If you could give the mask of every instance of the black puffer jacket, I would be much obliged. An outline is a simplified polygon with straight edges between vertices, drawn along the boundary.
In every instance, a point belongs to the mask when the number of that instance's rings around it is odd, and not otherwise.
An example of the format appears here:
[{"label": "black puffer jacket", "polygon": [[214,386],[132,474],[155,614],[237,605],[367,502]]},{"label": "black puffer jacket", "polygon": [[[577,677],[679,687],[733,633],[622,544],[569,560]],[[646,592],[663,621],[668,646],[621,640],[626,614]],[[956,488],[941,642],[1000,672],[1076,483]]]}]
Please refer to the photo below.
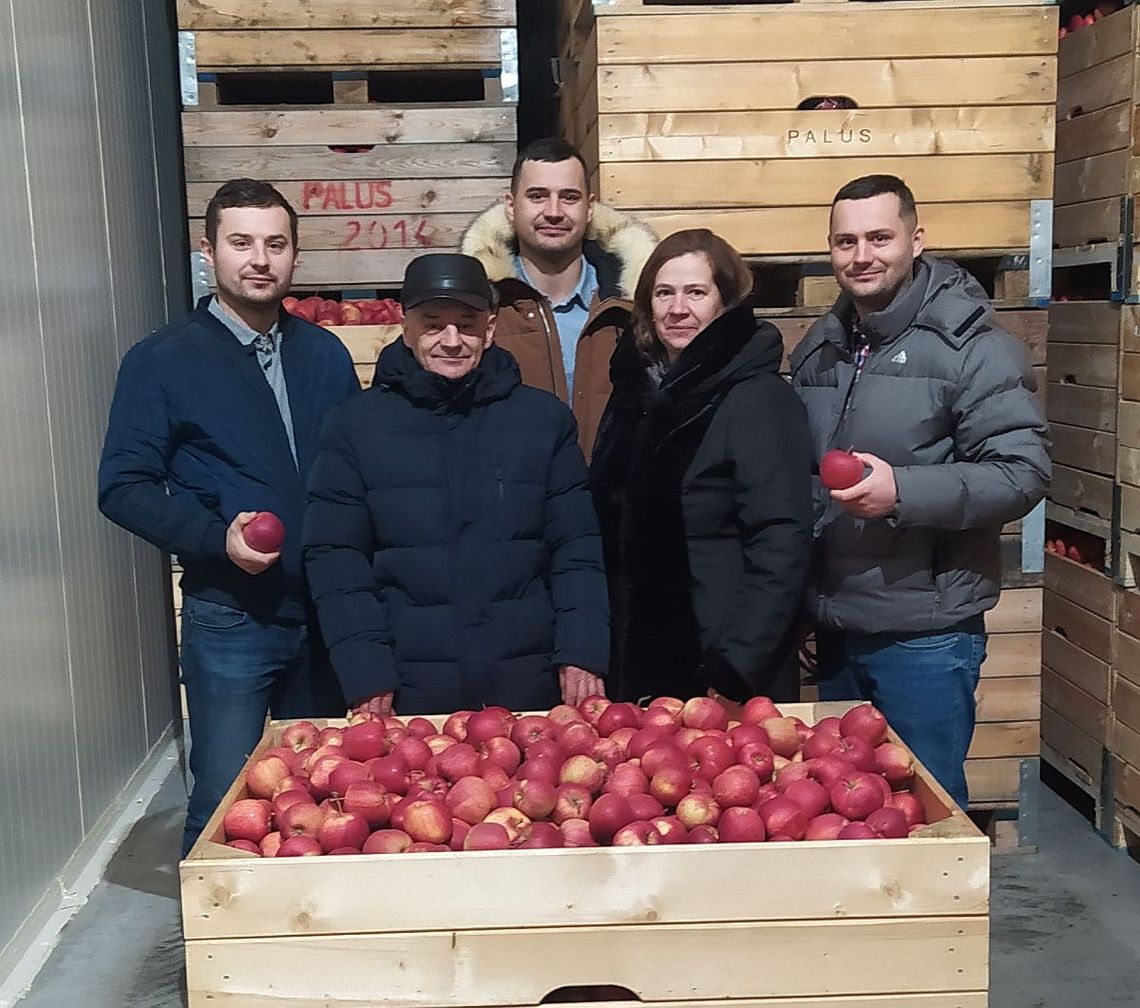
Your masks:
[{"label": "black puffer jacket", "polygon": [[608,609],[599,535],[573,416],[552,394],[522,386],[517,365],[509,353],[492,346],[468,378],[454,383],[422,369],[401,340],[381,353],[375,385],[330,416],[310,482],[304,534],[306,569],[332,662],[350,701],[395,689],[398,713],[440,713],[498,703],[516,710],[546,709],[560,702],[558,667],[570,663],[604,675],[609,644]]},{"label": "black puffer jacket", "polygon": [[912,633],[944,629],[994,606],[1000,587],[1000,527],[1024,515],[1043,497],[1051,473],[1047,428],[1035,390],[1033,372],[1023,347],[1001,328],[980,284],[953,262],[923,258],[917,262],[913,284],[887,308],[862,320],[872,347],[857,383],[849,343],[850,298],[844,296],[812,326],[791,357],[793,383],[808,409],[817,459],[830,449],[851,447],[880,457],[894,468],[898,499],[896,517],[859,520],[821,493],[816,532],[819,542],[819,573],[808,594],[813,615],[826,627],[860,633]]},{"label": "black puffer jacket", "polygon": [[778,371],[783,349],[778,331],[767,323],[756,324],[748,307],[740,306],[719,317],[687,347],[656,389],[647,363],[628,330],[618,343],[611,369],[614,390],[593,452],[591,483],[602,524],[613,611],[616,692],[623,700],[663,694],[685,698],[705,693],[710,686],[737,700],[760,692],[783,700],[798,699],[795,633],[811,548],[811,446],[804,409]]}]

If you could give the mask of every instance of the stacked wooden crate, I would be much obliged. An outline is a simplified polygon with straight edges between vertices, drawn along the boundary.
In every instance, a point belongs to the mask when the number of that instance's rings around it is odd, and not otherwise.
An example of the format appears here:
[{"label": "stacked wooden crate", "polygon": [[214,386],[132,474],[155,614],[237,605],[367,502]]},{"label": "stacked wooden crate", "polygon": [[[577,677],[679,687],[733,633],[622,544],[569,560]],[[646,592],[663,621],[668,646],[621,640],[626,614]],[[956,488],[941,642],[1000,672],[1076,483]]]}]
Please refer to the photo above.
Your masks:
[{"label": "stacked wooden crate", "polygon": [[[299,213],[301,260],[293,279],[298,290],[384,290],[399,286],[406,263],[421,251],[455,249],[469,219],[505,192],[516,150],[517,53],[514,0],[458,0],[440,5],[407,0],[375,5],[358,0],[282,0],[271,5],[225,0],[179,0],[177,5],[183,72],[183,125],[187,205],[192,252],[197,251],[207,201],[221,182],[244,175],[273,182]],[[195,285],[200,291],[213,281],[201,259],[195,262]]]},{"label": "stacked wooden crate", "polygon": [[1111,675],[1109,752],[1108,767],[1112,788],[1107,796],[1111,801],[1112,815],[1110,839],[1118,846],[1126,846],[1133,850],[1140,850],[1140,594],[1132,590],[1121,590],[1117,596],[1114,661]]}]

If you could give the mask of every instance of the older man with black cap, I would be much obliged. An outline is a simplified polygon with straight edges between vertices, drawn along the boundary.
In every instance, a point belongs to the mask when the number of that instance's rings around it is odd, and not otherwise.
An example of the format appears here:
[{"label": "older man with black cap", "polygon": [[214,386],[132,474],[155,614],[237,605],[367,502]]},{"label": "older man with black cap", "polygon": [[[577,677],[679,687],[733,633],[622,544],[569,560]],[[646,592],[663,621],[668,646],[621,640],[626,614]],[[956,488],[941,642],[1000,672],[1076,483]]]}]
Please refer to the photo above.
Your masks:
[{"label": "older man with black cap", "polygon": [[311,477],[304,532],[305,566],[330,657],[351,707],[403,714],[439,713],[497,705],[534,711],[602,692],[609,647],[608,604],[600,541],[573,415],[554,395],[523,385],[514,357],[494,345],[494,293],[480,262],[470,256],[441,253],[420,256],[407,266],[401,298],[405,311],[403,337],[381,353],[372,387],[330,415]]}]

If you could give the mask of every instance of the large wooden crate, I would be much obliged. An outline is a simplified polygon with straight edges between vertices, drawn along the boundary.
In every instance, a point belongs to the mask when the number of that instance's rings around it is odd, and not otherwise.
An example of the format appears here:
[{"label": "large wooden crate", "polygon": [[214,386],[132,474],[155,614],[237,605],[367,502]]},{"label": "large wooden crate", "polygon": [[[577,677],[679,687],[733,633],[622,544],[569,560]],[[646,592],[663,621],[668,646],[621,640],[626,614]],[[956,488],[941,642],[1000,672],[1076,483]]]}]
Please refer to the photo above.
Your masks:
[{"label": "large wooden crate", "polygon": [[1112,780],[1112,817],[1110,839],[1117,845],[1140,850],[1140,594],[1132,590],[1122,590],[1117,595],[1115,638],[1115,660],[1112,671],[1110,756],[1109,764]]},{"label": "large wooden crate", "polygon": [[1136,240],[1135,197],[1138,185],[1134,153],[1137,140],[1137,108],[1140,103],[1137,69],[1138,15],[1131,5],[1061,40],[1058,55],[1058,82],[1054,244],[1074,251],[1057,256],[1057,262],[1074,266],[1098,263],[1105,265],[1112,299],[1136,300],[1138,290],[1133,246]]},{"label": "large wooden crate", "polygon": [[[1033,200],[1047,212],[1052,195],[1057,38],[1055,9],[1039,6],[895,4],[649,5],[637,0],[612,0],[602,6],[570,0],[562,5],[562,133],[581,145],[602,199],[643,216],[661,235],[690,226],[710,226],[748,256],[824,254],[829,202],[840,185],[861,174],[888,172],[902,176],[915,191],[931,247],[946,250],[1029,249]],[[800,107],[822,97],[850,98],[858,108],[808,109]]]},{"label": "large wooden crate", "polygon": [[[461,0],[443,5],[406,0],[380,5],[354,0],[328,0],[319,4],[293,0],[268,5],[226,0],[179,0],[178,11],[183,54],[184,158],[191,252],[199,248],[206,202],[221,182],[241,175],[263,179],[279,187],[300,215],[299,240],[302,256],[293,279],[297,290],[383,290],[398,287],[408,260],[427,250],[454,250],[470,218],[500,197],[506,189],[516,151],[517,52],[514,3],[507,0]],[[213,283],[210,272],[199,258],[192,271],[199,292]]]},{"label": "large wooden crate", "polygon": [[[220,845],[222,809],[246,793],[240,776],[180,869],[190,1007],[232,1005],[247,1008],[330,1006],[413,1008],[535,1006],[557,989],[576,1002],[589,996],[573,988],[616,985],[661,1008],[700,1004],[744,1008],[870,1008],[985,1008],[988,984],[988,842],[923,769],[914,787],[934,825],[906,840],[583,849],[262,860]],[[813,720],[851,705],[787,705],[782,710]],[[280,723],[271,726],[254,757],[279,737]]]}]

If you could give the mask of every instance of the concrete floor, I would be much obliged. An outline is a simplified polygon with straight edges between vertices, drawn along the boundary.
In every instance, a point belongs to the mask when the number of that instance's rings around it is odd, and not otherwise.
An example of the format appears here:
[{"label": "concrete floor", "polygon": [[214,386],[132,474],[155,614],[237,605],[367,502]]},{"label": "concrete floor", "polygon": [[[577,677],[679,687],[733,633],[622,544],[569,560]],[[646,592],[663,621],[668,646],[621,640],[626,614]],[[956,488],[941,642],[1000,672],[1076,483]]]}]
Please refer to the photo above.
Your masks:
[{"label": "concrete floor", "polygon": [[[998,856],[993,861],[991,915],[991,1008],[1103,1008],[1140,1004],[1140,865],[1106,845],[1080,815],[1042,785],[1039,854]],[[107,876],[62,934],[60,942],[29,992],[17,1002],[19,1008],[56,1008],[83,1003],[84,1008],[183,1008],[185,1001],[178,900],[177,856],[185,798],[178,772],[171,774],[108,868]]]}]

